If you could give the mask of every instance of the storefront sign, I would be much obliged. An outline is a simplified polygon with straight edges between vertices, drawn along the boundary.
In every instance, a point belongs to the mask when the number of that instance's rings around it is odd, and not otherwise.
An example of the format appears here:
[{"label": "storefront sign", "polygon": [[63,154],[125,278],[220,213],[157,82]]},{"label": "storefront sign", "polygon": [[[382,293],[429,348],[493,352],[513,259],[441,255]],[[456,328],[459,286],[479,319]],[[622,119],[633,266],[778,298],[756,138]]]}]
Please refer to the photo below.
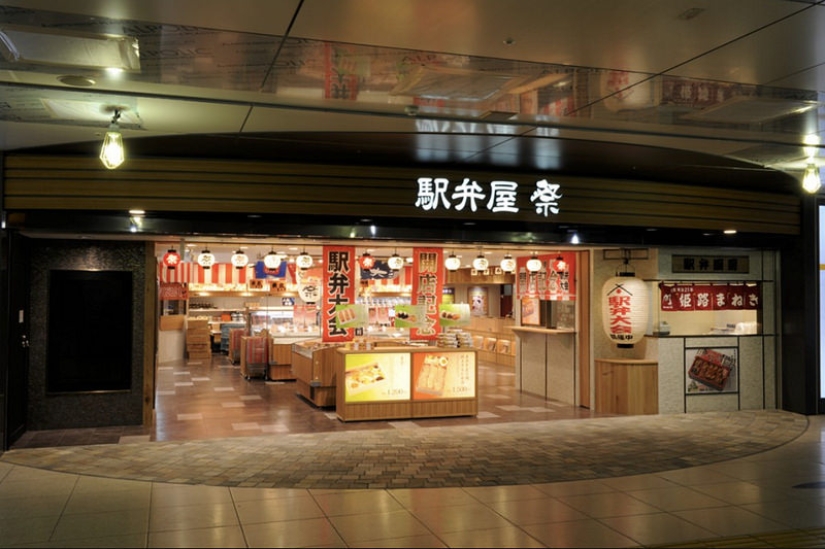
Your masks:
[{"label": "storefront sign", "polygon": [[714,256],[692,255],[672,255],[672,272],[677,273],[724,273],[749,274],[749,256]]},{"label": "storefront sign", "polygon": [[355,291],[358,284],[357,275],[358,271],[355,261],[355,248],[351,246],[323,246],[323,294],[322,317],[323,341],[327,342],[352,340],[354,333],[354,328],[339,328],[336,316],[337,307],[341,305],[355,304]]},{"label": "storefront sign", "polygon": [[667,283],[663,282],[659,284],[661,298],[660,303],[660,310],[676,312],[681,311],[714,311],[737,310],[759,310],[761,300],[761,284],[757,282],[699,283]]},{"label": "storefront sign", "polygon": [[[438,177],[419,177],[417,181],[418,189],[414,207],[427,211],[442,209],[447,210],[476,212],[480,208],[495,213],[518,213],[525,205],[519,204],[519,183],[515,181],[496,180],[482,184],[465,176],[462,182],[451,182],[448,178]],[[538,215],[545,217],[560,214],[561,184],[542,179],[531,184],[530,207]]]},{"label": "storefront sign", "polygon": [[412,304],[423,305],[426,313],[426,326],[419,328],[411,328],[410,333],[410,338],[416,340],[435,340],[441,330],[438,322],[439,306],[441,302],[444,281],[443,252],[442,248],[413,248],[413,259]]}]

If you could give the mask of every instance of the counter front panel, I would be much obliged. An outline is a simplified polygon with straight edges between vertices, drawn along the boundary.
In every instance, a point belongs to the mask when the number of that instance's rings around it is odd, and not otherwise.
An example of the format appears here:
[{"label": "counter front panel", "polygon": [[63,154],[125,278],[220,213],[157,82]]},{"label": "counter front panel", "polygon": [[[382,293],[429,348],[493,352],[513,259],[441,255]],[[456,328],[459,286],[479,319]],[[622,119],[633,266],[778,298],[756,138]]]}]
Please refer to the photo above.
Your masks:
[{"label": "counter front panel", "polygon": [[342,421],[388,419],[420,417],[441,417],[477,414],[477,363],[475,350],[432,347],[389,347],[365,351],[337,349],[336,368],[338,379],[344,381],[337,386],[336,401],[336,413]]}]

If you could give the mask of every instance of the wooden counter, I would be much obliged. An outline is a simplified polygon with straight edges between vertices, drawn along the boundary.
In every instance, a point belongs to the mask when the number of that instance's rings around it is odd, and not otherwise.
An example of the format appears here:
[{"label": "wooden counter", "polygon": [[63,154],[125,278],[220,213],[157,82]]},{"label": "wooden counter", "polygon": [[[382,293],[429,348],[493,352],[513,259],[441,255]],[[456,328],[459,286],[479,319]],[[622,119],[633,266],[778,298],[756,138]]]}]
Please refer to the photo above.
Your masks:
[{"label": "wooden counter", "polygon": [[337,383],[335,400],[336,414],[341,421],[420,418],[431,417],[471,416],[478,414],[477,373],[477,352],[471,348],[453,348],[400,346],[361,350],[336,349],[335,364]]},{"label": "wooden counter", "polygon": [[597,412],[632,415],[658,414],[658,362],[653,360],[629,359],[595,359],[595,404]]}]

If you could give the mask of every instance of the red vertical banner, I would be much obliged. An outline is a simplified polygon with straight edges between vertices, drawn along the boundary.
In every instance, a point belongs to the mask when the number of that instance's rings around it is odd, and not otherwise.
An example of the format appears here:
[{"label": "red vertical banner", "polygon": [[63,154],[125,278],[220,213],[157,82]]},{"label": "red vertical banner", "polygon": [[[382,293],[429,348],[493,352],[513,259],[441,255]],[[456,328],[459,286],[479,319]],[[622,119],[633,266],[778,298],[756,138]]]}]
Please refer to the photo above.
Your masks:
[{"label": "red vertical banner", "polygon": [[661,297],[660,309],[663,311],[673,311],[677,310],[677,299],[675,295],[675,285],[662,282],[659,285]]},{"label": "red vertical banner", "polygon": [[[529,297],[539,298],[541,300],[575,300],[575,287],[576,253],[549,254],[527,257],[516,257],[516,298]],[[537,271],[530,271],[527,266],[530,260],[540,262],[541,266]]]},{"label": "red vertical banner", "polygon": [[326,342],[340,342],[353,340],[354,328],[338,328],[335,315],[337,305],[354,304],[356,300],[356,288],[359,284],[357,267],[355,263],[355,246],[323,246],[323,297],[321,313],[322,331],[322,340]]},{"label": "red vertical banner", "polygon": [[418,340],[435,340],[440,332],[440,326],[438,322],[438,309],[442,299],[442,295],[444,279],[443,252],[442,248],[413,248],[412,280],[412,304],[424,306],[427,319],[427,327],[410,329],[410,338]]}]

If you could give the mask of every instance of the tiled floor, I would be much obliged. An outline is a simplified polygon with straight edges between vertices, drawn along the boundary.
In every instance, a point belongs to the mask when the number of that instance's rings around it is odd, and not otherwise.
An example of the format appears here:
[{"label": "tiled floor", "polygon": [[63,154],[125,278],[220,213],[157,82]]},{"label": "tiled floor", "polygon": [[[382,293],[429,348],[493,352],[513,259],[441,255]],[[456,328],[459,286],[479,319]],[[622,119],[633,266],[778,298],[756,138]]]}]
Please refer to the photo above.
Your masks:
[{"label": "tiled floor", "polygon": [[[150,432],[103,431],[80,446],[69,445],[83,433],[38,433],[0,458],[0,547],[597,547],[686,546],[809,547],[825,545],[825,420],[820,416],[805,417],[785,412],[747,412],[623,418],[574,418],[579,412],[513,393],[505,372],[492,367],[482,373],[502,386],[485,383],[482,411],[498,416],[444,420],[343,424],[295,397],[288,384],[219,380],[218,371],[231,369],[219,361],[214,365],[181,365],[163,371],[159,382],[158,416],[168,418]],[[452,485],[435,488],[388,487],[352,489],[296,486],[307,482],[307,475],[266,484],[258,474],[255,486],[245,485],[249,470],[270,462],[272,475],[283,469],[305,472],[338,460],[340,454],[366,477],[390,456],[392,478],[428,477],[451,471]],[[535,482],[535,477],[560,475],[566,469],[589,475],[578,480]],[[489,485],[454,474],[474,467],[489,470]],[[193,391],[188,399],[160,393],[174,390],[179,397],[209,380],[216,379],[211,391]],[[285,406],[252,411],[270,393]],[[192,482],[193,472],[213,471],[217,478]],[[419,459],[425,469],[404,468]],[[345,441],[367,441],[353,449]],[[199,409],[198,399],[214,403]]]}]

